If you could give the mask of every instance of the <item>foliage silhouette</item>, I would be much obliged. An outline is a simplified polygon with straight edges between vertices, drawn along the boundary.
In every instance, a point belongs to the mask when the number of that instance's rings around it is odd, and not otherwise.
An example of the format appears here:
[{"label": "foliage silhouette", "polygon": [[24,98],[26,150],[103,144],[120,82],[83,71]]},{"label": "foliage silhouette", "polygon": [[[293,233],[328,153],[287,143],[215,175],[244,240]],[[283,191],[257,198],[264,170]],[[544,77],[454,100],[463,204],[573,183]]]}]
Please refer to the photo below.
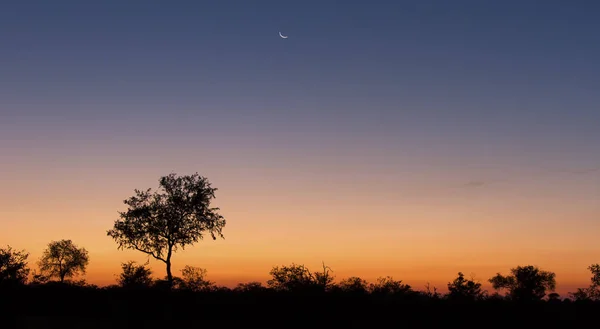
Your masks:
[{"label": "foliage silhouette", "polygon": [[489,280],[494,289],[507,289],[509,297],[518,301],[533,301],[540,300],[546,295],[546,291],[554,291],[556,284],[555,277],[555,273],[541,270],[537,267],[529,265],[527,266],[519,266],[511,269],[511,275],[504,276],[499,273]]},{"label": "foliage silhouette", "polygon": [[134,289],[147,288],[151,287],[153,282],[152,276],[152,272],[148,267],[147,269],[147,264],[138,264],[134,261],[130,261],[121,264],[122,272],[118,277],[117,282],[121,287],[126,288]]},{"label": "foliage silhouette", "polygon": [[569,293],[570,296],[577,301],[586,301],[593,300],[595,301],[600,300],[600,264],[591,264],[588,268],[592,275],[590,279],[591,283],[589,287],[585,288],[578,288],[576,292]]},{"label": "foliage silhouette", "polygon": [[458,272],[458,276],[453,282],[449,282],[447,286],[449,291],[447,297],[452,300],[473,301],[483,299],[485,296],[485,291],[482,291],[481,287],[481,283],[476,282],[472,279],[465,279],[463,272]]},{"label": "foliage silhouette", "polygon": [[32,272],[32,278],[30,282],[30,284],[35,285],[44,284],[48,282],[49,280],[49,278],[38,271],[34,270]]},{"label": "foliage silhouette", "polygon": [[269,274],[273,277],[267,281],[267,286],[275,290],[284,291],[296,292],[303,291],[311,291],[309,292],[319,291],[323,292],[333,287],[334,277],[330,275],[331,269],[323,263],[323,271],[312,273],[308,268],[303,265],[290,264],[289,266],[273,267]]},{"label": "foliage silhouette", "polygon": [[412,287],[406,284],[403,284],[401,280],[395,280],[390,275],[385,277],[379,277],[375,283],[371,283],[369,289],[372,294],[387,295],[398,295],[405,294],[413,292]]},{"label": "foliage silhouette", "polygon": [[112,229],[106,233],[116,241],[119,249],[132,249],[140,251],[165,263],[168,283],[172,285],[173,279],[171,268],[171,260],[173,253],[203,239],[204,234],[208,232],[214,240],[217,236],[224,238],[222,230],[226,223],[225,219],[217,212],[220,208],[210,208],[210,202],[215,196],[216,188],[213,188],[206,178],[196,174],[179,177],[174,173],[159,178],[159,191],[154,192],[150,189],[143,191],[135,189],[135,195],[123,201],[129,208],[124,212],[120,212],[120,219],[116,220]]},{"label": "foliage silhouette", "polygon": [[428,281],[427,284],[425,286],[426,289],[424,293],[426,297],[430,298],[437,299],[441,297],[441,294],[437,292],[437,288],[435,287],[433,287],[433,291],[432,292],[430,284]]},{"label": "foliage silhouette", "polygon": [[[439,298],[434,288],[416,292],[409,286],[391,277],[383,277],[371,284],[357,277],[350,277],[336,284],[331,283],[329,289],[322,289],[315,275],[303,265],[275,267],[284,274],[278,283],[291,283],[292,290],[275,285],[270,289],[257,282],[242,283],[232,290],[221,287],[206,289],[170,289],[168,280],[156,280],[149,289],[128,289],[118,286],[100,288],[81,283],[66,285],[58,282],[24,285],[17,290],[5,289],[1,290],[0,309],[18,319],[39,319],[39,328],[73,328],[77,327],[96,328],[183,328],[202,319],[202,326],[218,326],[222,328],[304,328],[319,323],[318,327],[346,328],[411,327],[434,328],[440,327],[481,328],[483,322],[485,327],[502,328],[520,326],[531,328],[597,328],[597,312],[600,302],[589,300],[584,303],[561,300],[554,294],[548,294],[548,301],[542,300],[536,303],[515,303],[515,298],[507,299],[495,294],[483,297],[476,282],[466,279],[461,273],[449,284],[459,298],[449,296],[453,290],[449,290],[447,298]],[[205,270],[189,267],[192,274],[183,276],[206,281]],[[465,308],[462,296],[478,296]],[[14,300],[28,300],[26,308]],[[296,274],[296,279],[288,280],[286,274]],[[328,268],[324,266],[325,277],[330,277]],[[132,269],[141,267],[128,261]],[[13,327],[37,327],[30,324]],[[307,284],[306,278],[313,278]]]},{"label": "foliage silhouette", "polygon": [[555,302],[560,301],[560,295],[557,293],[553,292],[553,293],[548,294],[548,301],[551,302]]},{"label": "foliage silhouette", "polygon": [[25,250],[18,251],[13,249],[10,245],[5,248],[0,248],[0,285],[21,285],[26,283],[30,270],[28,267],[27,259],[29,255]]},{"label": "foliage silhouette", "polygon": [[364,280],[359,277],[350,277],[340,281],[337,285],[337,288],[341,291],[346,293],[361,294],[367,294],[369,291],[369,283],[365,280]]},{"label": "foliage silhouette", "polygon": [[57,241],[53,241],[49,243],[47,248],[44,252],[38,263],[41,272],[46,278],[50,279],[54,277],[58,278],[61,283],[65,282],[65,279],[73,277],[78,274],[85,274],[86,268],[89,262],[89,258],[87,250],[84,248],[79,248],[70,240],[63,240]]},{"label": "foliage silhouette", "polygon": [[234,292],[245,293],[259,293],[264,292],[269,289],[268,288],[264,286],[263,286],[261,282],[253,281],[251,282],[243,283],[239,283],[233,290]]},{"label": "foliage silhouette", "polygon": [[186,265],[181,271],[181,278],[178,283],[178,289],[182,290],[186,290],[194,292],[206,291],[214,288],[214,283],[206,279],[207,270],[202,268]]}]

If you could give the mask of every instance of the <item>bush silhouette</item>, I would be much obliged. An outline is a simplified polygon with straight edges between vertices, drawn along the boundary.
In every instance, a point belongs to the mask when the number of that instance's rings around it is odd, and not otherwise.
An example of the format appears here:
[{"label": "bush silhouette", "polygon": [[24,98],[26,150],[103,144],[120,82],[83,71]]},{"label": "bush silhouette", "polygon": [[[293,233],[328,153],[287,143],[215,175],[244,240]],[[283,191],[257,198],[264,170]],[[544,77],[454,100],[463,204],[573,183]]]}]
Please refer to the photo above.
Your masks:
[{"label": "bush silhouette", "polygon": [[489,280],[494,289],[507,289],[509,297],[517,301],[533,301],[540,300],[546,295],[546,291],[554,291],[556,284],[554,272],[543,271],[536,267],[530,265],[528,266],[519,266],[511,269],[511,275],[504,276],[499,273]]},{"label": "bush silhouette", "polygon": [[7,285],[21,285],[26,283],[30,270],[28,267],[27,259],[29,255],[25,250],[18,251],[9,246],[5,248],[0,248],[0,286]]},{"label": "bush silhouette", "polygon": [[[149,286],[151,272],[144,266],[131,261],[122,264],[123,273],[118,282],[122,285],[99,288],[85,284],[63,284],[54,281],[44,285],[30,284],[16,290],[5,289],[1,291],[0,309],[20,319],[41,319],[41,328],[107,327],[116,328],[181,328],[201,320],[203,326],[217,326],[225,328],[304,328],[316,323],[320,326],[339,328],[419,327],[428,328],[480,328],[483,322],[488,327],[506,328],[517,325],[535,328],[587,328],[595,327],[595,316],[600,303],[589,299],[585,303],[559,299],[558,294],[549,294],[547,301],[536,299],[537,303],[514,303],[525,299],[519,299],[510,294],[508,299],[496,294],[483,298],[484,294],[479,283],[465,277],[459,272],[456,278],[448,284],[448,298],[443,298],[427,285],[424,290],[417,291],[400,281],[388,276],[371,283],[357,277],[349,277],[334,285],[328,268],[318,275],[302,265],[277,266],[273,268],[270,289],[257,282],[241,283],[233,290],[206,284],[206,270],[190,266],[185,267],[180,278],[174,277],[171,284],[168,279],[152,281],[152,289],[128,289],[134,286]],[[503,278],[508,281],[515,280],[511,288],[519,288],[517,274],[523,287],[532,287],[525,278],[533,278],[549,286],[545,279],[553,277],[525,267],[526,275],[518,268],[513,269],[515,279]],[[13,302],[18,299],[28,300],[27,308]],[[172,289],[172,282],[182,289]],[[465,299],[470,302],[467,308],[464,303]]]},{"label": "bush silhouette", "polygon": [[387,276],[378,278],[376,282],[371,284],[370,285],[369,289],[372,294],[381,295],[399,295],[406,294],[412,292],[411,285],[403,284],[401,280],[394,280],[392,276]]},{"label": "bush silhouette", "polygon": [[124,288],[134,289],[147,288],[151,287],[153,282],[152,276],[152,271],[145,266],[148,264],[143,264],[139,265],[134,261],[130,261],[121,264],[122,272],[119,276],[117,280],[118,285]]},{"label": "bush silhouette", "polygon": [[89,262],[89,257],[86,249],[77,247],[71,240],[62,240],[58,241],[53,241],[49,243],[47,248],[40,259],[38,265],[42,274],[49,279],[54,277],[58,278],[61,283],[65,282],[65,278],[71,278],[79,274],[85,274],[86,268]]},{"label": "bush silhouette", "polygon": [[484,298],[485,294],[481,289],[481,284],[476,282],[472,279],[468,280],[464,278],[464,274],[460,271],[457,278],[452,282],[448,283],[448,291],[447,297],[452,300],[471,301],[479,300]]},{"label": "bush silhouette", "polygon": [[358,277],[350,277],[341,281],[337,284],[337,288],[341,291],[346,293],[363,294],[367,294],[369,291],[369,283],[366,281]]},{"label": "bush silhouette", "polygon": [[595,301],[600,300],[600,264],[591,264],[588,268],[592,275],[590,279],[591,282],[589,287],[585,288],[578,288],[576,292],[569,293],[570,296],[577,301],[584,301],[593,300]]},{"label": "bush silhouette", "polygon": [[271,279],[267,281],[267,286],[278,291],[301,292],[299,291],[312,292],[319,291],[323,292],[333,287],[333,282],[334,278],[330,275],[331,269],[323,264],[323,272],[317,272],[313,273],[306,267],[303,265],[292,264],[288,266],[276,266],[270,271]]},{"label": "bush silhouette", "polygon": [[240,283],[233,289],[235,292],[250,293],[260,293],[265,292],[268,288],[262,285],[262,283],[256,281],[252,281],[254,282]]},{"label": "bush silhouette", "polygon": [[210,290],[215,288],[214,283],[206,279],[207,270],[202,268],[186,265],[181,271],[181,277],[178,281],[177,288],[181,290],[188,290],[193,292],[206,291]]}]

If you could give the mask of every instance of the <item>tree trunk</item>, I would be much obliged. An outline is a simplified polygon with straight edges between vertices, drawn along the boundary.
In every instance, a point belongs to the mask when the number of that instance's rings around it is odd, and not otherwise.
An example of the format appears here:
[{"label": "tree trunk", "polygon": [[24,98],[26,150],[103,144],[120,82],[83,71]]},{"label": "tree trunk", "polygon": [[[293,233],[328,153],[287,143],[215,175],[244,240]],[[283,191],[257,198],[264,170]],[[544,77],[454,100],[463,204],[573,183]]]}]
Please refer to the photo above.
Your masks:
[{"label": "tree trunk", "polygon": [[167,278],[169,286],[170,289],[171,287],[173,282],[173,278],[171,270],[171,261],[172,251],[172,247],[169,247],[168,252],[166,259],[166,266]]}]

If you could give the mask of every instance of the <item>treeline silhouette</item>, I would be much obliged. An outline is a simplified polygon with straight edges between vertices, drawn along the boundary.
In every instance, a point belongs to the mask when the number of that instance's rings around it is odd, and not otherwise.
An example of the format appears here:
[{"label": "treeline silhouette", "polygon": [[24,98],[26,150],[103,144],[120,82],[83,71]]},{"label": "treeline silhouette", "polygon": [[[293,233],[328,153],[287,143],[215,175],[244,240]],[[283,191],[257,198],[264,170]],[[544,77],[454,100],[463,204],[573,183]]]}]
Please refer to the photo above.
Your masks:
[{"label": "treeline silhouette", "polygon": [[414,328],[446,327],[479,328],[600,328],[600,264],[588,266],[591,275],[589,287],[577,289],[564,299],[555,292],[556,274],[531,265],[513,267],[508,274],[498,273],[489,279],[494,292],[483,291],[481,282],[460,273],[447,284],[447,293],[441,293],[434,287],[415,288],[388,275],[370,283],[358,277],[336,279],[331,268],[325,265],[315,272],[303,265],[293,264],[272,267],[266,285],[259,282],[240,283],[235,288],[221,287],[208,279],[206,269],[186,265],[177,276],[171,269],[172,256],[177,250],[200,241],[204,234],[223,238],[222,230],[226,222],[217,209],[208,207],[215,191],[207,180],[197,174],[178,178],[174,173],[160,178],[160,191],[136,190],[134,196],[124,201],[128,208],[107,234],[117,242],[118,248],[137,250],[164,263],[167,271],[165,278],[155,278],[148,265],[130,261],[121,264],[121,272],[116,275],[116,284],[102,287],[87,283],[83,278],[90,260],[87,250],[70,240],[51,241],[43,252],[34,271],[28,264],[29,252],[8,246],[0,249],[0,328],[198,328],[207,326],[225,328],[386,328],[391,327]]}]

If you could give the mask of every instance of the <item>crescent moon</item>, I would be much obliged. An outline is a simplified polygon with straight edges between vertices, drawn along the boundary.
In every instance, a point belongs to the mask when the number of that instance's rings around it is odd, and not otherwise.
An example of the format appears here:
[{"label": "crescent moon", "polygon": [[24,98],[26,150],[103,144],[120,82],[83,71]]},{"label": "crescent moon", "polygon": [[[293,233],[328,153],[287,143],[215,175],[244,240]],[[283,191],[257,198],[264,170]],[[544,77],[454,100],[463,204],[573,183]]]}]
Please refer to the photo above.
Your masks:
[{"label": "crescent moon", "polygon": [[285,36],[281,34],[283,33],[279,32],[279,36],[284,39],[288,38],[288,36]]}]

